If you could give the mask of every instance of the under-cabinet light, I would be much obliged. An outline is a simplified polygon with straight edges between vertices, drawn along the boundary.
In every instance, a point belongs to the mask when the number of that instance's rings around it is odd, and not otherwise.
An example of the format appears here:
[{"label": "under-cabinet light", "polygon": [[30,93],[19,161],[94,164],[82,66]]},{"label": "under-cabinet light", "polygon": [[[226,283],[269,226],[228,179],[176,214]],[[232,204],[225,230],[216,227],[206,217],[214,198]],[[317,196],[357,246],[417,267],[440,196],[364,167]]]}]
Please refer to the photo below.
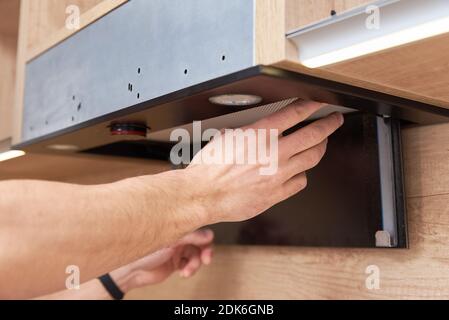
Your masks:
[{"label": "under-cabinet light", "polygon": [[24,151],[18,150],[11,150],[1,153],[0,154],[0,162],[6,161],[9,160],[23,156],[26,154]]},{"label": "under-cabinet light", "polygon": [[[298,46],[299,54],[299,60],[305,67],[316,68],[345,61],[373,53],[441,35],[449,32],[449,0],[429,0],[385,1],[378,2],[378,6],[373,5],[359,8],[334,19],[332,18],[296,31],[288,35]],[[376,14],[377,26],[373,25],[370,29],[370,14]]]},{"label": "under-cabinet light", "polygon": [[47,148],[51,150],[67,152],[72,151],[78,151],[79,149],[79,147],[75,145],[65,144],[54,144],[52,145],[48,145]]},{"label": "under-cabinet light", "polygon": [[230,106],[248,106],[255,105],[261,103],[263,99],[259,96],[247,94],[224,94],[226,95],[221,95],[215,96],[210,98],[209,101],[214,104]]}]

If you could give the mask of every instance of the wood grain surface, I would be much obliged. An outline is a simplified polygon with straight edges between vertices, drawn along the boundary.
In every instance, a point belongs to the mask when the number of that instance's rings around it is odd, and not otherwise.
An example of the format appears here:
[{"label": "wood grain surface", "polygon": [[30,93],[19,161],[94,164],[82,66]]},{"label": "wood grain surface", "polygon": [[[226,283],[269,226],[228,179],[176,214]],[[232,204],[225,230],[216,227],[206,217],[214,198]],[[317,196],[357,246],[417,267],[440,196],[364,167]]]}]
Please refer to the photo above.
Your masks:
[{"label": "wood grain surface", "polygon": [[14,97],[16,60],[18,27],[19,9],[19,0],[0,0],[0,86],[0,153],[2,150],[2,145],[7,146],[11,137],[12,127],[12,120]]},{"label": "wood grain surface", "polygon": [[[188,280],[173,276],[168,283],[135,291],[128,295],[128,299],[432,299],[449,299],[449,138],[449,124],[444,125],[410,128],[406,129],[403,133],[406,180],[410,249],[404,250],[372,249],[335,249],[263,247],[217,247],[213,265],[203,269],[194,279]],[[380,268],[380,290],[367,290],[365,283],[367,277],[366,268],[372,264]]]}]

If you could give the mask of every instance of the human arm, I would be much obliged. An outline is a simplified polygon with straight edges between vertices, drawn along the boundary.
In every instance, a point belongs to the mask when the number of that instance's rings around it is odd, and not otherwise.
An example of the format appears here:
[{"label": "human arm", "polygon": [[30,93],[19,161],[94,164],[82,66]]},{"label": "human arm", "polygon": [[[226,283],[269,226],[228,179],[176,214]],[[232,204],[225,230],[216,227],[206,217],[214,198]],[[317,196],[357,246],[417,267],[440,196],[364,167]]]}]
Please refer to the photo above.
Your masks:
[{"label": "human arm", "polygon": [[[307,181],[305,172],[317,165],[326,150],[327,139],[343,122],[343,116],[335,114],[311,124],[288,136],[279,138],[278,169],[276,175],[266,176],[260,174],[261,164],[203,164],[198,159],[212,150],[225,137],[219,136],[206,146],[187,169],[167,172],[158,175],[133,178],[105,185],[88,186],[36,181],[12,181],[0,182],[0,284],[0,298],[29,298],[64,289],[67,265],[79,266],[83,283],[165,247],[201,227],[223,221],[242,221],[254,217],[305,188]],[[242,129],[278,129],[280,133],[303,121],[321,108],[321,103],[301,102],[290,106],[275,114]]]},{"label": "human arm", "polygon": [[[161,283],[178,270],[180,276],[184,278],[189,278],[195,275],[202,265],[209,265],[212,260],[212,243],[214,235],[210,229],[197,231],[188,235],[169,248],[163,249],[128,265],[110,272],[110,276],[124,294],[125,294],[135,289]],[[79,289],[66,290],[56,293],[38,298],[38,300],[112,300],[111,296],[97,278],[81,285]]]}]

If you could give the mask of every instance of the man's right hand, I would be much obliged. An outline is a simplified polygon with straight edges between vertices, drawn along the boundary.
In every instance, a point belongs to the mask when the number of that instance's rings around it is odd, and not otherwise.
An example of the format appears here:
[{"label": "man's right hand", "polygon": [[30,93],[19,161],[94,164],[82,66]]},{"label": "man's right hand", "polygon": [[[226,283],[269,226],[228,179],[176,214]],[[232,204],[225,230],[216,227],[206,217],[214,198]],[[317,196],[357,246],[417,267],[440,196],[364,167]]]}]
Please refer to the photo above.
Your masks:
[{"label": "man's right hand", "polygon": [[[240,135],[251,129],[278,129],[274,140],[279,142],[276,170],[273,175],[263,175],[260,170],[268,164],[260,162],[242,164],[228,163],[209,164],[199,161],[225,140],[226,136],[219,135],[202,150],[186,170],[170,171],[155,175],[131,178],[104,185],[85,186],[72,184],[40,181],[0,181],[0,224],[2,228],[0,240],[0,298],[30,298],[62,290],[67,283],[66,272],[68,266],[76,266],[84,282],[137,260],[172,244],[198,228],[218,222],[247,220],[263,212],[274,205],[304,189],[307,183],[305,172],[316,166],[325,153],[327,138],[344,123],[342,115],[336,114],[317,121],[287,136],[282,136],[282,132],[305,120],[321,108],[321,104],[309,102],[293,104],[279,112],[242,129]],[[244,155],[249,151],[248,144],[238,145],[234,151],[236,155]],[[257,147],[270,145],[265,138]]]},{"label": "man's right hand", "polygon": [[[225,134],[218,135],[196,156],[191,164],[185,171],[195,190],[194,198],[199,200],[206,209],[205,213],[210,224],[221,222],[234,222],[248,220],[260,214],[276,204],[296,194],[304,189],[307,184],[306,172],[318,165],[325,153],[327,145],[327,138],[339,128],[344,122],[343,114],[338,113],[332,114],[309,125],[287,136],[283,136],[282,133],[307,119],[325,105],[314,102],[298,102],[249,126],[242,128],[244,132],[249,129],[265,129],[269,132],[271,128],[279,131],[277,166],[277,172],[272,175],[261,175],[260,169],[267,165],[260,163],[255,164],[215,163],[205,164],[202,158],[205,154],[216,152],[220,148],[220,144],[225,145]],[[246,154],[248,145],[239,145],[233,151],[237,154]],[[267,150],[270,150],[268,140],[266,138]]]}]

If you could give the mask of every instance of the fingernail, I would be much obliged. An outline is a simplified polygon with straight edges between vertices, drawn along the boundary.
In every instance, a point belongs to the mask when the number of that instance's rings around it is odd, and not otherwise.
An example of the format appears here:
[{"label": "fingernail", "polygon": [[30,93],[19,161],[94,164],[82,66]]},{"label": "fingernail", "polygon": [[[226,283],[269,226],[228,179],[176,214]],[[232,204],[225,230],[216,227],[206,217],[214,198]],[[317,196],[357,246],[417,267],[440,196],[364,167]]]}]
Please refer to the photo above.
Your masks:
[{"label": "fingernail", "polygon": [[203,236],[207,238],[212,236],[213,234],[213,232],[209,229],[202,229],[201,232]]},{"label": "fingernail", "polygon": [[337,113],[337,114],[339,118],[340,125],[343,125],[344,123],[344,118],[343,114],[339,113]]}]

